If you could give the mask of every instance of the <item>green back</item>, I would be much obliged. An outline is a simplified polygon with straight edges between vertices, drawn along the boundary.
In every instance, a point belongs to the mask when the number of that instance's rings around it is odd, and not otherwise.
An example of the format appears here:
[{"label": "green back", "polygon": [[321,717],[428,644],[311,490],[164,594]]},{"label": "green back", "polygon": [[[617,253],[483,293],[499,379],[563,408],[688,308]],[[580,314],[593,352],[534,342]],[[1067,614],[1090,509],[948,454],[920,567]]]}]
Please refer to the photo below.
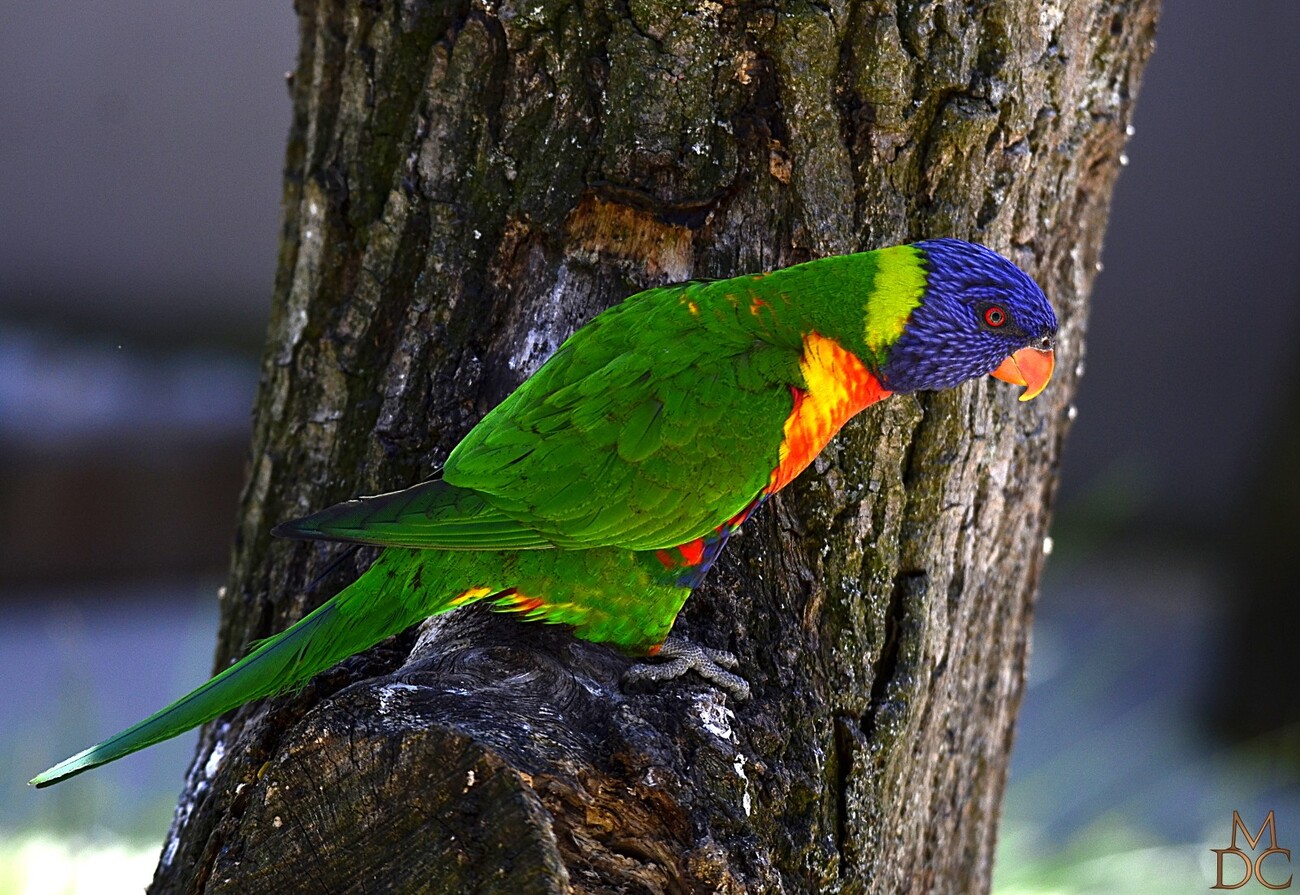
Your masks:
[{"label": "green back", "polygon": [[832,338],[877,371],[920,297],[925,277],[915,248],[904,246],[811,262],[771,273],[647,290],[600,315],[572,336],[536,373],[483,419],[450,455],[441,479],[397,493],[351,501],[276,528],[277,535],[456,550],[616,547],[647,550],[676,546],[709,533],[747,506],[764,490],[779,459],[785,424],[794,405],[791,387],[807,390],[800,367],[804,336],[813,332]]},{"label": "green back", "polygon": [[485,417],[451,454],[442,473],[446,482],[481,493],[489,503],[529,526],[570,543],[612,545],[641,550],[673,546],[705,534],[747,505],[764,486],[777,459],[784,422],[794,404],[788,386],[799,382],[797,344],[777,344],[761,339],[741,317],[749,316],[747,296],[739,295],[735,307],[716,284],[691,284],[645,292],[601,315],[574,335],[530,379]]},{"label": "green back", "polygon": [[488,503],[527,526],[569,544],[612,545],[641,550],[675,546],[708,533],[749,504],[765,486],[778,458],[785,422],[793,406],[790,386],[804,386],[799,368],[803,334],[815,330],[838,341],[875,369],[919,300],[925,277],[914,248],[906,246],[821,260],[767,274],[648,290],[609,310],[575,333],[537,372],[484,418],[451,454],[442,473],[447,483],[480,492]]}]

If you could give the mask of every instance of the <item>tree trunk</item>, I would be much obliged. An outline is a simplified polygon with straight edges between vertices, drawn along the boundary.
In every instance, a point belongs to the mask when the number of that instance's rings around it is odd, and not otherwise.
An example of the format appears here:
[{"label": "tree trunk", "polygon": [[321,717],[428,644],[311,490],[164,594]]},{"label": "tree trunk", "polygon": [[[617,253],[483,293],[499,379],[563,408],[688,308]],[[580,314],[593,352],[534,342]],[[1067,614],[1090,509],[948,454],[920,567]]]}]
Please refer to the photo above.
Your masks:
[{"label": "tree trunk", "polygon": [[741,655],[755,698],[739,705],[697,679],[638,694],[619,690],[628,658],[557,630],[469,608],[425,625],[320,675],[301,692],[249,706],[206,728],[154,881],[153,892],[984,892],[987,887],[1056,470],[1082,356],[1086,305],[1139,75],[1152,47],[1157,0],[833,1],[827,5],[633,0],[629,3],[298,1],[303,46],[295,74],[279,268],[247,487],[222,612],[217,668],[343,587],[371,557],[332,545],[272,541],[271,525],[355,495],[406,487],[430,475],[473,424],[594,313],[651,284],[769,269],[817,257],[945,234],[974,239],[1007,253],[1040,281],[1061,315],[1058,379],[1041,399],[1022,406],[1010,388],[984,380],[949,393],[891,398],[850,424],[809,472],[751,519],[678,622],[678,632]]}]

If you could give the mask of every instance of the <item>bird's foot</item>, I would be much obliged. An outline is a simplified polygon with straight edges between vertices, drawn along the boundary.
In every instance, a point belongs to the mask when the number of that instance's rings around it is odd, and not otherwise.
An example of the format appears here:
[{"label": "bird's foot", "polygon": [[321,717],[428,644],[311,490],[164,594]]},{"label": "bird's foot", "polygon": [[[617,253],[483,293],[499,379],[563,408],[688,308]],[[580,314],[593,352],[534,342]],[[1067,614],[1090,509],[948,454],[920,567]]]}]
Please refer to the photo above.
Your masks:
[{"label": "bird's foot", "polygon": [[726,669],[736,669],[740,665],[738,658],[732,653],[695,644],[680,638],[669,637],[654,656],[662,662],[639,663],[630,667],[622,677],[623,685],[642,683],[648,681],[660,683],[678,678],[692,670],[698,675],[730,693],[736,700],[745,701],[750,697],[750,687],[745,679]]}]

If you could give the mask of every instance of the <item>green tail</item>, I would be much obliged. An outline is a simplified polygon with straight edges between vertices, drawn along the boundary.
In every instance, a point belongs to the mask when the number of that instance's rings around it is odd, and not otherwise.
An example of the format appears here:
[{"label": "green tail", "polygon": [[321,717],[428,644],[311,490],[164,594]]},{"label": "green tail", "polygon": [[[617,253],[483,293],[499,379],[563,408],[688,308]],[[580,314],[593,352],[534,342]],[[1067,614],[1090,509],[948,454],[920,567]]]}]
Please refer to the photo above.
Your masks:
[{"label": "green tail", "polygon": [[179,700],[131,727],[35,776],[29,784],[42,788],[183,733],[253,699],[272,695],[303,685],[315,674],[432,614],[452,608],[453,592],[430,597],[429,582],[420,583],[420,573],[429,569],[405,550],[389,550],[357,581],[285,631],[261,643],[250,654]]}]

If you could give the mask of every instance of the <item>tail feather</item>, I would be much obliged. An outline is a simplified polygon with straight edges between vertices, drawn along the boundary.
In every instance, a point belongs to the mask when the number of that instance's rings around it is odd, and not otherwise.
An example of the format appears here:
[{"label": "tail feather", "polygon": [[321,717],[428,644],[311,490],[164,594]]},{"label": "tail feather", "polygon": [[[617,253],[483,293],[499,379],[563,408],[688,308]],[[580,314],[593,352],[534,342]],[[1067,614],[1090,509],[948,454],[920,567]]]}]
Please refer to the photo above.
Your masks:
[{"label": "tail feather", "polygon": [[251,653],[182,698],[136,724],[42,772],[29,782],[36,787],[45,787],[185,732],[253,699],[273,695],[303,685],[317,673],[436,612],[450,608],[450,594],[432,603],[401,594],[406,576],[395,575],[387,552],[368,572],[343,591],[285,631],[262,642]]}]

